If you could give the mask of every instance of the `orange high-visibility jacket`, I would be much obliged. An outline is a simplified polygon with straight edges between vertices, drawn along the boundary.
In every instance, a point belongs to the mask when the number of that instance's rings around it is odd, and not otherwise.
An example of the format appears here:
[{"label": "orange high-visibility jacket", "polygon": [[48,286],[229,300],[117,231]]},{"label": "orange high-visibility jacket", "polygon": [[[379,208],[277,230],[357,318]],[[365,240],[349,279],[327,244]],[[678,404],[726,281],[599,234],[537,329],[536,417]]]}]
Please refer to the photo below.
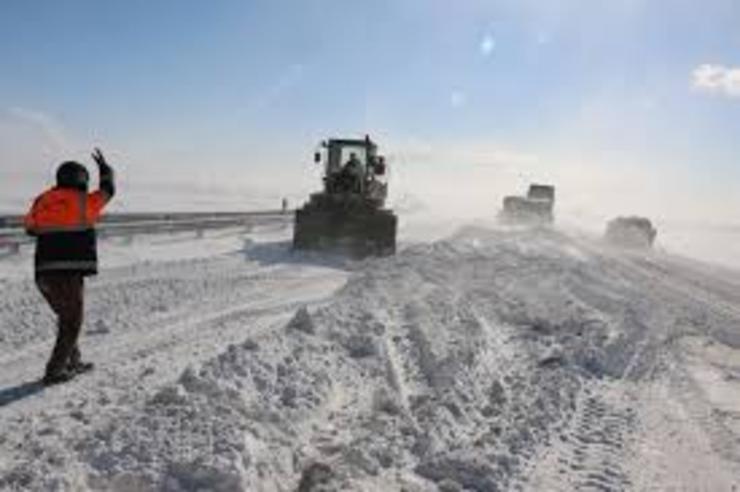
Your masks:
[{"label": "orange high-visibility jacket", "polygon": [[88,275],[97,273],[97,250],[95,225],[113,194],[102,190],[91,193],[71,188],[55,187],[41,194],[34,202],[25,219],[25,226],[28,233],[37,237],[35,261],[37,272],[78,272]]},{"label": "orange high-visibility jacket", "polygon": [[109,199],[105,193],[100,190],[89,194],[79,190],[68,188],[52,188],[38,197],[25,218],[25,229],[35,235],[47,234],[51,232],[88,230],[93,227],[99,219],[103,210]]}]

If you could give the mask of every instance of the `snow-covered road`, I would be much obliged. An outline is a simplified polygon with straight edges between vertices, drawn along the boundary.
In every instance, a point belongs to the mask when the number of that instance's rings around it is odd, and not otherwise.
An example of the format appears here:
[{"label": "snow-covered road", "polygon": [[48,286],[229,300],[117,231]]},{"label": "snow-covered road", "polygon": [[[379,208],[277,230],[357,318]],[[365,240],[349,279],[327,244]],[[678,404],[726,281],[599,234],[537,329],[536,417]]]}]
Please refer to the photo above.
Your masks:
[{"label": "snow-covered road", "polygon": [[[117,265],[89,283],[87,291],[86,331],[81,346],[84,358],[97,362],[98,369],[71,384],[45,389],[36,384],[49,353],[54,331],[52,316],[29,280],[3,280],[0,304],[0,414],[3,421],[1,464],[4,470],[13,461],[26,459],[31,441],[43,448],[46,441],[62,443],[95,422],[108,421],[121,409],[142,401],[163,383],[173,380],[190,365],[195,365],[215,356],[230,344],[283,325],[300,306],[311,305],[324,300],[343,284],[347,275],[339,262],[291,256],[283,233],[262,243],[244,241],[238,230],[203,245],[190,235],[162,236],[148,241],[131,254],[132,245],[112,245],[111,262]],[[0,484],[24,485],[11,474],[0,480]],[[18,264],[6,267],[17,276]],[[20,258],[27,268],[29,251],[25,257]],[[34,462],[30,466],[43,468],[43,464]],[[54,447],[45,450],[54,454]]]},{"label": "snow-covered road", "polygon": [[52,318],[28,279],[7,259],[1,260],[0,339],[0,488],[24,490],[352,490],[405,491],[740,490],[740,274],[671,256],[614,251],[592,240],[552,231],[495,230],[469,227],[444,241],[406,246],[396,257],[354,263],[290,254],[283,230],[243,242],[241,233],[226,234],[207,248],[182,239],[141,245],[109,245],[111,267],[90,284],[83,354],[98,363],[97,370],[65,385],[43,390],[28,382],[38,377],[52,341]]}]

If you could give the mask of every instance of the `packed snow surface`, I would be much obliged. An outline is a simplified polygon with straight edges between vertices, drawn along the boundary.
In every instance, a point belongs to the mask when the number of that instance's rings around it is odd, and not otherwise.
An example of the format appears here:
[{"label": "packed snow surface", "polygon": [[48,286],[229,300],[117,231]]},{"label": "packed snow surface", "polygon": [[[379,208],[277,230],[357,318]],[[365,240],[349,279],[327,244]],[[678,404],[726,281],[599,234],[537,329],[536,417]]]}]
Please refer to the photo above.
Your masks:
[{"label": "packed snow surface", "polygon": [[[439,242],[405,245],[395,257],[352,262],[326,256],[294,254],[280,231],[246,238],[236,231],[216,239],[170,238],[183,251],[168,259],[155,241],[126,245],[105,244],[111,261],[100,277],[90,282],[83,354],[98,364],[96,370],[64,385],[41,390],[32,381],[39,376],[53,339],[53,319],[29,280],[17,268],[28,256],[0,259],[0,271],[9,273],[0,282],[0,488],[11,490],[430,491],[488,491],[655,490],[728,491],[740,489],[740,274],[659,253],[617,251],[590,239],[548,230],[497,230],[470,226]],[[214,242],[201,252],[199,241]]]}]

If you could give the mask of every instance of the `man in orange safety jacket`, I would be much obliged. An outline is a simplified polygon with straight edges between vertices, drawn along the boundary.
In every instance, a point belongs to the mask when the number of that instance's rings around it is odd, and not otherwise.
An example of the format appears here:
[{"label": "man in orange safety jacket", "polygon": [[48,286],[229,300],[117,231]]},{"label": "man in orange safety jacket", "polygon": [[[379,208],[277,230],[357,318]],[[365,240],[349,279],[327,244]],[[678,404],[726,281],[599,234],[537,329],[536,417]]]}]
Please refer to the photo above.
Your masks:
[{"label": "man in orange safety jacket", "polygon": [[35,280],[40,291],[58,318],[58,333],[56,343],[46,367],[43,384],[54,384],[70,380],[78,373],[92,369],[92,363],[81,362],[78,340],[83,320],[84,290],[84,277],[97,274],[97,244],[95,226],[101,216],[103,210],[115,193],[114,173],[98,148],[92,155],[99,168],[100,184],[98,191],[89,194],[89,173],[83,165],[73,161],[63,162],[56,172],[56,186],[46,191],[36,198],[25,219],[26,232],[37,238],[35,257]]}]

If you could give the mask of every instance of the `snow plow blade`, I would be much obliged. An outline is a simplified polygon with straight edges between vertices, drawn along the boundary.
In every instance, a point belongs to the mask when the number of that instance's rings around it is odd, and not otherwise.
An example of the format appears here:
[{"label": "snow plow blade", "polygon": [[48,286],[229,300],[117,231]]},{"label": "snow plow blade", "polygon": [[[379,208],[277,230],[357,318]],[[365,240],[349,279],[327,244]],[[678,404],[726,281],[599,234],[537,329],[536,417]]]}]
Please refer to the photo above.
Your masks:
[{"label": "snow plow blade", "polygon": [[502,211],[500,216],[503,221],[511,223],[552,223],[554,219],[552,209],[552,202],[541,200],[533,200],[526,197],[514,196],[508,196],[504,198]]},{"label": "snow plow blade", "polygon": [[296,211],[293,247],[298,250],[335,251],[356,258],[362,258],[372,256],[385,256],[394,254],[396,245],[397,218],[391,211],[374,209],[360,212],[353,210],[324,210],[307,207]]}]

